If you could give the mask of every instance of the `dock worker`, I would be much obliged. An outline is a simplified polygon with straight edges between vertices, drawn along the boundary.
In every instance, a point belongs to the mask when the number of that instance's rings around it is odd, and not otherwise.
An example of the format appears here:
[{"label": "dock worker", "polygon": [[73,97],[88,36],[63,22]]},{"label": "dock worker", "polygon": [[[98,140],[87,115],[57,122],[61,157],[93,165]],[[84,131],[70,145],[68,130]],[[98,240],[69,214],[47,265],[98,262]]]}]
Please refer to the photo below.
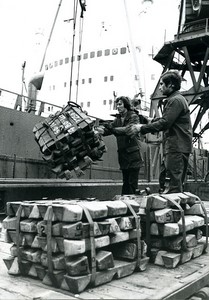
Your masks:
[{"label": "dock worker", "polygon": [[[190,153],[192,152],[192,128],[188,103],[183,95],[181,95],[180,91],[182,79],[178,71],[174,70],[169,70],[161,75],[159,88],[162,93],[166,97],[163,102],[163,106],[162,117],[154,119],[148,124],[143,125],[139,124],[135,124],[127,128],[127,134],[131,136],[135,136],[139,134],[156,133],[162,131],[163,133],[163,142],[162,140],[163,156],[162,163],[160,168],[159,183],[160,192],[172,193],[183,192],[183,185],[186,175]],[[167,186],[166,179],[168,179],[168,186]]]},{"label": "dock worker", "polygon": [[135,194],[138,187],[138,180],[140,168],[143,166],[143,160],[141,152],[141,143],[140,138],[138,134],[132,137],[126,134],[126,126],[131,125],[137,125],[139,122],[139,117],[137,113],[132,109],[131,101],[129,97],[124,96],[120,96],[115,100],[118,112],[114,120],[107,123],[102,126],[97,127],[99,133],[105,136],[110,135],[115,135],[117,141],[118,153],[118,160],[122,174],[123,185],[122,186],[122,195]]}]

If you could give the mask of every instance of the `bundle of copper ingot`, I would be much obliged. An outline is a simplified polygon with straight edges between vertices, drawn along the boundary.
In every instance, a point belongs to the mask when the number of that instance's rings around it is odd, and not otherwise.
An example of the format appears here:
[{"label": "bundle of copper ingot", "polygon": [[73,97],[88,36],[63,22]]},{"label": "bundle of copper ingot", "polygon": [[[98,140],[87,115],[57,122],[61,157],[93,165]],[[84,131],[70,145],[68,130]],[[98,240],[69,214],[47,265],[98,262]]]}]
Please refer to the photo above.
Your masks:
[{"label": "bundle of copper ingot", "polygon": [[117,200],[113,201],[111,200],[107,201],[67,200],[65,199],[7,202],[7,216],[3,221],[3,226],[5,230],[5,241],[11,243],[10,254],[4,261],[10,275],[19,275],[32,277],[42,281],[43,284],[63,289],[78,294],[90,286],[96,286],[130,275],[135,271],[145,271],[148,263],[149,259],[146,255],[146,243],[141,239],[140,218],[137,214],[140,205],[132,198],[122,196]]},{"label": "bundle of copper ingot", "polygon": [[95,121],[90,118],[86,113],[82,111],[81,107],[70,101],[67,106],[62,111],[58,112],[54,115],[51,115],[43,121],[35,125],[33,132],[35,136],[35,139],[38,144],[43,155],[43,159],[47,162],[51,170],[60,178],[70,179],[75,175],[79,177],[84,174],[83,170],[87,169],[94,161],[100,160],[104,152],[106,152],[106,147],[101,136],[94,129]]}]

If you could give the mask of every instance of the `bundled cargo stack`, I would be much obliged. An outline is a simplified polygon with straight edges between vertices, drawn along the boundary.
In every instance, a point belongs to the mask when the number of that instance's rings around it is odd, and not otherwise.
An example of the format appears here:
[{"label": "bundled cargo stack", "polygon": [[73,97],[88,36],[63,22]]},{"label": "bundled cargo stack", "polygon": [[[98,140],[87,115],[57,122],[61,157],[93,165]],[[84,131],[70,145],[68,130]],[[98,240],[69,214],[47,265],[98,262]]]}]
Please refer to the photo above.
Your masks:
[{"label": "bundled cargo stack", "polygon": [[[167,268],[173,268],[190,260],[201,255],[206,250],[208,242],[208,230],[209,214],[207,213],[203,203],[199,198],[199,197],[189,192],[183,192],[185,193],[161,194],[153,194],[143,197],[141,200],[139,213],[141,217],[142,232],[144,232],[148,250],[148,256],[150,257],[150,261],[155,263],[157,265],[164,266]],[[205,234],[205,238],[201,237]]]},{"label": "bundled cargo stack", "polygon": [[127,197],[121,199],[106,201],[65,200],[61,199],[44,201],[45,200],[33,201],[11,202],[7,203],[7,216],[3,221],[3,225],[6,231],[5,236],[7,242],[11,242],[11,255],[6,259],[4,259],[9,274],[29,276],[39,279],[45,284],[60,288],[75,293],[81,292],[88,287],[97,286],[109,282],[114,278],[119,278],[130,275],[135,271],[145,271],[149,260],[146,254],[147,249],[146,244],[141,238],[140,218],[137,214],[139,210],[139,204],[134,200]]},{"label": "bundled cargo stack", "polygon": [[106,151],[106,147],[101,137],[94,129],[94,122],[87,114],[82,111],[80,106],[72,102],[68,102],[68,104],[62,111],[50,116],[43,121],[35,125],[33,132],[36,140],[43,155],[43,159],[47,162],[51,170],[60,178],[71,179],[75,174],[78,178],[85,173],[82,171],[89,167],[93,161],[99,160]]}]

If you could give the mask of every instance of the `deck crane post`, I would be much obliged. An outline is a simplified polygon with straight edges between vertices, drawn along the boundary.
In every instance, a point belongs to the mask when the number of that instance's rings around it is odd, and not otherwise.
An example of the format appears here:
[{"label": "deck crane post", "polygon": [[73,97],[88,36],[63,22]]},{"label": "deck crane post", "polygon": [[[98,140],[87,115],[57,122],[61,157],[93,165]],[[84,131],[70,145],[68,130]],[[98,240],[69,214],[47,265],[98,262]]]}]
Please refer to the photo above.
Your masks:
[{"label": "deck crane post", "polygon": [[[195,1],[189,0],[181,0],[178,28],[177,33],[172,41],[166,42],[153,59],[163,66],[163,73],[170,69],[177,69],[180,73],[184,82],[190,83],[191,87],[186,87],[184,91],[181,91],[187,100],[189,105],[195,105],[196,114],[192,116],[193,126],[193,143],[200,139],[203,132],[209,128],[209,122],[198,132],[200,122],[204,114],[209,110],[209,67],[208,63],[209,57],[209,26],[208,22],[209,18],[209,2],[204,0]],[[150,117],[158,116],[160,115],[159,102],[163,97],[159,90],[159,80],[151,97]],[[149,134],[148,137],[148,142],[152,143],[152,142],[156,143],[156,139]],[[159,147],[155,148],[157,152],[161,147],[160,138],[159,141]],[[159,166],[155,165],[154,170]]]}]

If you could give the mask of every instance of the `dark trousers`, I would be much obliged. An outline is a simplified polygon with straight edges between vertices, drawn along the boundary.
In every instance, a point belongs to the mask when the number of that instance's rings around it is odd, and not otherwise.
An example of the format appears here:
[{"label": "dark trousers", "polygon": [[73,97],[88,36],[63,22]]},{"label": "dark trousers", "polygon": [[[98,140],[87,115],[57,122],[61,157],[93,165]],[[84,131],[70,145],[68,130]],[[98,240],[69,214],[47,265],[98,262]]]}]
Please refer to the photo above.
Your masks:
[{"label": "dark trousers", "polygon": [[130,169],[123,169],[122,172],[123,178],[122,195],[124,195],[135,194],[138,187],[138,182],[139,170],[141,169],[137,168],[134,168]]},{"label": "dark trousers", "polygon": [[164,191],[165,189],[166,178],[170,179],[169,180],[167,193],[174,193],[183,192],[183,185],[186,175],[188,165],[189,155],[188,153],[169,153],[164,156],[164,157],[163,161],[161,165],[159,180],[159,183],[161,191]]}]

